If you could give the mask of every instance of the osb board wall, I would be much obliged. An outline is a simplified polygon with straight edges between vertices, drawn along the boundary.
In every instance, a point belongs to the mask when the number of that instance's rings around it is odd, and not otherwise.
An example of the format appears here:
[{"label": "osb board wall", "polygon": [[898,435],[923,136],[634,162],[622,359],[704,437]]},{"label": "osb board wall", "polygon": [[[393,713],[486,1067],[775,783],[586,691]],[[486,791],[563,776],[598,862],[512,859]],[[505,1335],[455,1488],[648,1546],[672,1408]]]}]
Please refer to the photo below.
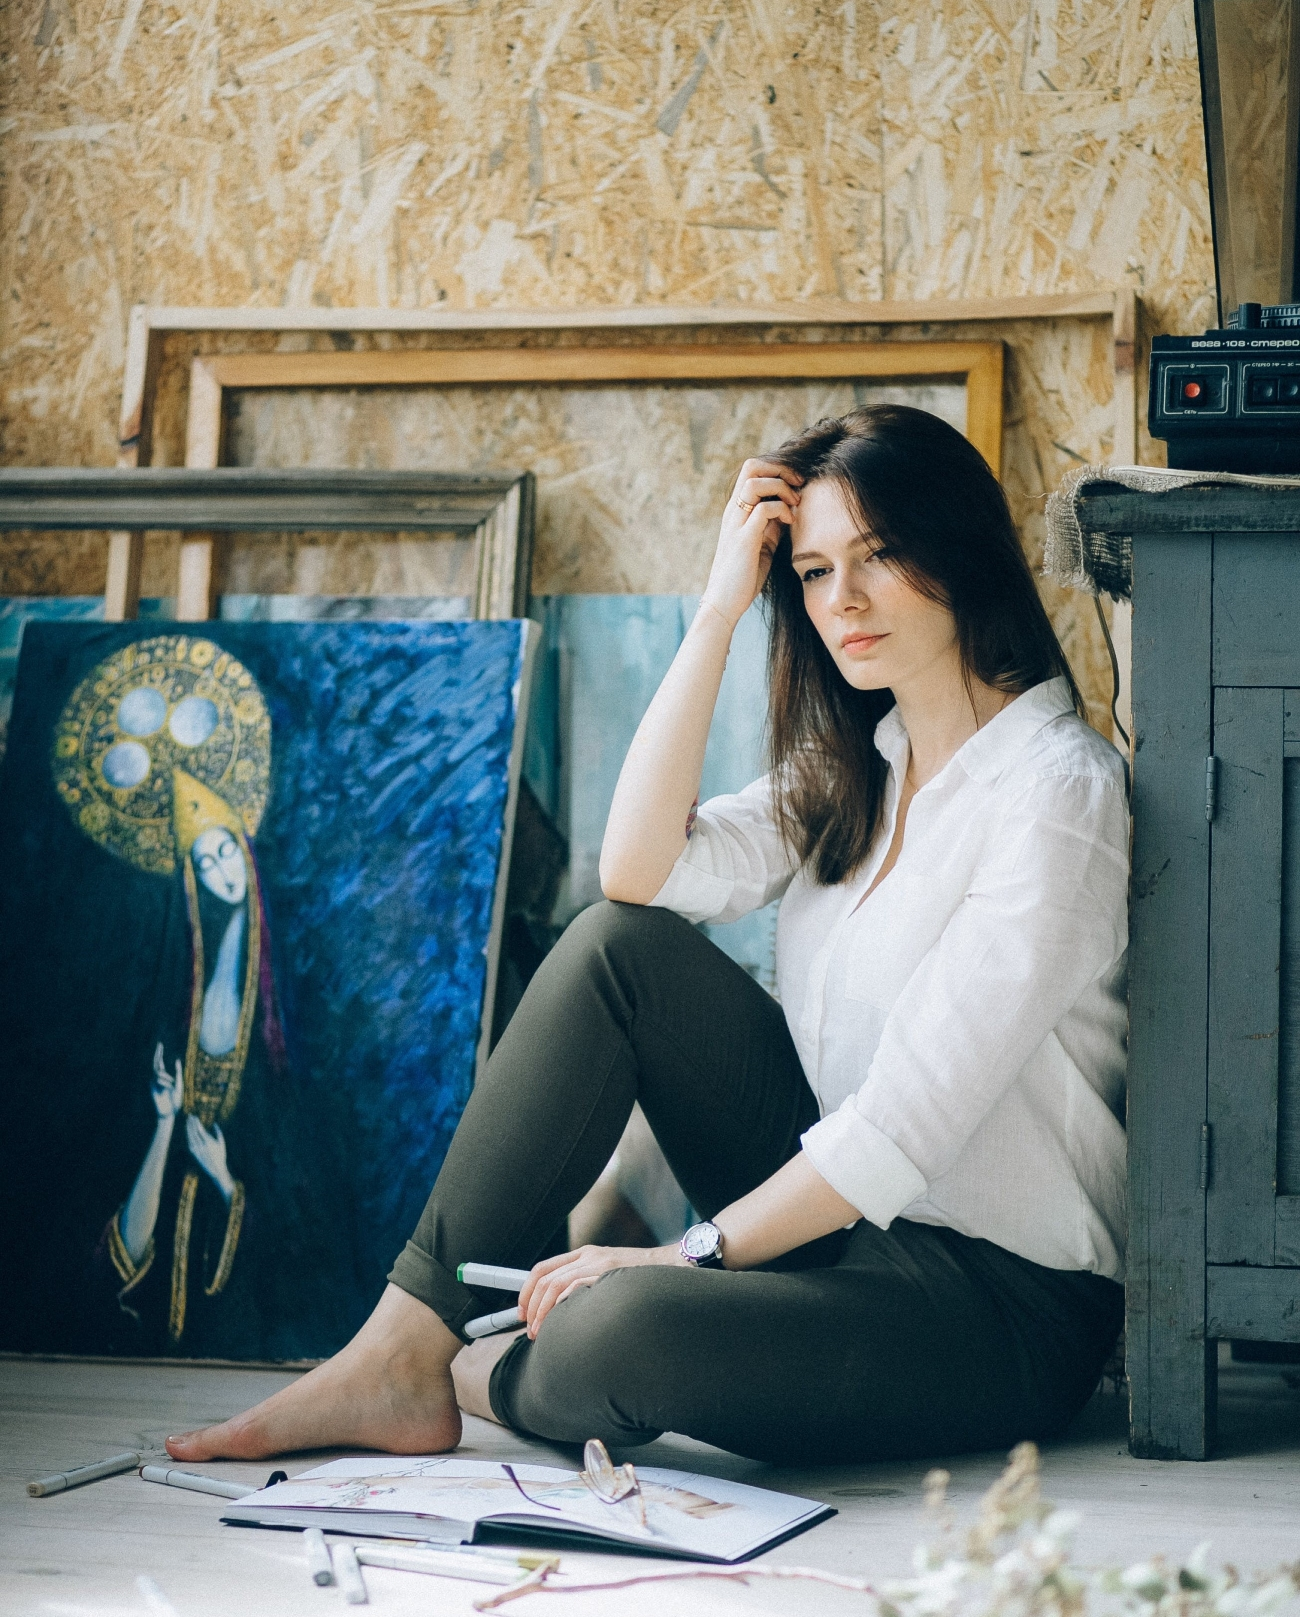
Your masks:
[{"label": "osb board wall", "polygon": [[[812,420],[845,413],[859,403],[890,399],[932,410],[965,429],[965,389],[960,383],[903,386],[793,383],[763,386],[572,386],[252,393],[234,397],[226,460],[237,465],[378,465],[416,468],[441,463],[480,471],[525,466],[537,474],[537,523],[533,586],[537,594],[602,593],[668,594],[702,588],[718,523],[736,468],[748,454],[784,441]],[[280,548],[253,540],[233,548],[225,570],[225,589],[248,592],[307,592],[312,577],[320,593],[464,593],[439,587],[437,546],[407,547],[399,558],[387,544],[347,542],[296,546],[292,568]]]},{"label": "osb board wall", "polygon": [[[293,0],[187,7],[158,0],[11,0],[0,9],[0,359],[0,456],[29,464],[111,463],[126,311],[131,303],[571,307],[616,304],[972,296],[1133,285],[1142,294],[1150,330],[1194,329],[1210,320],[1212,273],[1191,0],[569,0],[509,6],[494,0]],[[1042,495],[1074,460],[1104,450],[1105,323],[996,331],[1011,342],[1007,476],[1033,550]],[[77,588],[86,547],[73,544],[8,572],[2,587]],[[1086,602],[1051,602],[1091,690],[1101,652]],[[654,442],[634,441],[629,456],[653,456]]]}]

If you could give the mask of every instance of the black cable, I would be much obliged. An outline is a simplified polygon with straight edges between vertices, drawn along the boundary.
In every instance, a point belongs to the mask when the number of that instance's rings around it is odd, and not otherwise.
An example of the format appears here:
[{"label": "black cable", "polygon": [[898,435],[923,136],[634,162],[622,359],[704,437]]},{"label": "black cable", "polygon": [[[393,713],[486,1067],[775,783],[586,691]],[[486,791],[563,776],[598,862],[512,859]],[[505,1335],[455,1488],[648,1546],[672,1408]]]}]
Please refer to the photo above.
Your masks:
[{"label": "black cable", "polygon": [[1119,721],[1117,709],[1120,692],[1121,679],[1118,661],[1109,626],[1106,619],[1099,594],[1094,597],[1095,606],[1110,659],[1113,683],[1113,692],[1111,710],[1114,727],[1122,737],[1126,747],[1131,747],[1130,736]]}]

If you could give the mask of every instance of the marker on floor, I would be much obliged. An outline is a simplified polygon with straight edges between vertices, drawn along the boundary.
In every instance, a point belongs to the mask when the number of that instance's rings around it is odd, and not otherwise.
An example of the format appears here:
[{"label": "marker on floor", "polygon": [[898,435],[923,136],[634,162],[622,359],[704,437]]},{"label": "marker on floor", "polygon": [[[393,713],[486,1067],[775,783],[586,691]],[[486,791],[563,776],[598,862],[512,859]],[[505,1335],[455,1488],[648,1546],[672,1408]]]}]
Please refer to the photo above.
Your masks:
[{"label": "marker on floor", "polygon": [[169,1486],[231,1499],[238,1499],[261,1490],[243,1483],[223,1480],[170,1467],[150,1464],[141,1466],[139,1473],[144,1480]]},{"label": "marker on floor", "polygon": [[350,1543],[341,1543],[333,1546],[332,1554],[334,1575],[347,1603],[355,1605],[368,1603],[367,1590],[354,1548]]},{"label": "marker on floor", "polygon": [[446,1552],[380,1545],[356,1545],[354,1552],[359,1565],[426,1574],[460,1580],[508,1586],[518,1582],[522,1571],[519,1566],[506,1564],[494,1559],[464,1557]]},{"label": "marker on floor", "polygon": [[472,1340],[516,1327],[524,1322],[524,1317],[520,1309],[517,1306],[475,1318],[467,1323],[464,1328],[465,1335]]},{"label": "marker on floor", "polygon": [[28,1482],[25,1487],[28,1495],[34,1498],[48,1496],[139,1467],[142,1457],[139,1452],[124,1453],[61,1473]]},{"label": "marker on floor", "polygon": [[146,1574],[142,1574],[136,1577],[136,1587],[153,1617],[179,1617],[175,1607],[165,1594],[154,1578]]},{"label": "marker on floor", "polygon": [[304,1531],[304,1547],[308,1569],[315,1584],[322,1587],[331,1585],[335,1580],[328,1548],[321,1529],[313,1527]]},{"label": "marker on floor", "polygon": [[530,1271],[499,1266],[467,1262],[458,1266],[457,1275],[458,1281],[468,1286],[511,1292],[520,1292],[530,1277]]}]

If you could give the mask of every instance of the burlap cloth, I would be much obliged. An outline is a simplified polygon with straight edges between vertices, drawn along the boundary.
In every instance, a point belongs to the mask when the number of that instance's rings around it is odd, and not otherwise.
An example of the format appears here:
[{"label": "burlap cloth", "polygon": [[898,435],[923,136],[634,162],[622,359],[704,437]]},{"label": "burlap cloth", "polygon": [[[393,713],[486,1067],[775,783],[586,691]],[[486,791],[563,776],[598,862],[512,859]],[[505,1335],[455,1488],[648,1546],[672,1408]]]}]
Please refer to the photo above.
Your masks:
[{"label": "burlap cloth", "polygon": [[1131,535],[1085,531],[1080,522],[1077,503],[1092,485],[1107,483],[1146,493],[1158,494],[1191,486],[1236,484],[1259,487],[1300,488],[1300,477],[1253,475],[1177,470],[1131,466],[1105,467],[1086,466],[1068,472],[1058,490],[1049,496],[1046,507],[1045,573],[1057,583],[1087,591],[1094,596],[1104,593],[1126,599],[1131,596],[1132,550]]}]

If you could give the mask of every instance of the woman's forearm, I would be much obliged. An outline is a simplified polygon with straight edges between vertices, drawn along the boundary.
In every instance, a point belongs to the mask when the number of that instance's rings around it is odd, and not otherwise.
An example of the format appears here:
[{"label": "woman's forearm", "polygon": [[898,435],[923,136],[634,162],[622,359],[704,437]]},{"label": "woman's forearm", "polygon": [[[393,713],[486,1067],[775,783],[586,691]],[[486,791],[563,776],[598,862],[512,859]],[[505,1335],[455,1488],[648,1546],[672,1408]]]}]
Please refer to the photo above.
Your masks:
[{"label": "woman's forearm", "polygon": [[750,1269],[861,1219],[861,1212],[834,1190],[802,1152],[755,1189],[717,1214],[713,1221],[723,1235],[723,1261],[729,1269]]},{"label": "woman's forearm", "polygon": [[718,542],[701,606],[639,727],[620,774],[607,823],[600,861],[601,886],[608,899],[648,904],[662,888],[685,845],[687,821],[698,794],[708,734],[735,625],[763,589],[776,547],[799,501],[799,477],[775,461],[747,459],[723,515]]},{"label": "woman's forearm", "polygon": [[133,1263],[138,1264],[145,1253],[157,1222],[162,1184],[174,1121],[174,1117],[158,1119],[150,1146],[119,1220],[119,1230],[123,1244]]},{"label": "woman's forearm", "polygon": [[[728,1269],[750,1269],[860,1219],[860,1212],[831,1188],[802,1153],[757,1188],[714,1216],[723,1237],[722,1260]],[[687,1265],[677,1241],[653,1248],[586,1247],[543,1260],[534,1266],[518,1300],[527,1323],[529,1338],[534,1338],[553,1307],[579,1289],[591,1285],[604,1274],[624,1267]]]},{"label": "woman's forearm", "polygon": [[662,887],[686,843],[687,820],[699,790],[707,739],[733,633],[730,621],[717,608],[702,604],[636,733],[619,776],[602,845],[599,874],[606,897],[636,904],[649,902]]}]

